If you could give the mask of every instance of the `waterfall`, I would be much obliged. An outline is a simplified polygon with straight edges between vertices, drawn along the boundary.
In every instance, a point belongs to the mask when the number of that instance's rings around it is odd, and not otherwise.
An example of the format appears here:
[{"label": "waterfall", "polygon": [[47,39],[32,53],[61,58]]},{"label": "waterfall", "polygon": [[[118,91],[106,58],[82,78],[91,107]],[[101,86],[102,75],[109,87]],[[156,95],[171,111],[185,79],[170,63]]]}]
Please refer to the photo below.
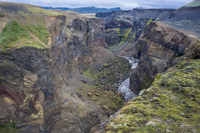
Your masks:
[{"label": "waterfall", "polygon": [[[125,94],[125,99],[128,100],[133,99],[137,97],[137,94],[136,94],[130,90],[130,77],[128,78],[122,82],[120,86],[118,87],[118,91],[124,94]],[[127,59],[132,66],[131,67],[132,70],[136,68],[138,64],[139,60],[133,58],[121,56],[122,57]]]}]

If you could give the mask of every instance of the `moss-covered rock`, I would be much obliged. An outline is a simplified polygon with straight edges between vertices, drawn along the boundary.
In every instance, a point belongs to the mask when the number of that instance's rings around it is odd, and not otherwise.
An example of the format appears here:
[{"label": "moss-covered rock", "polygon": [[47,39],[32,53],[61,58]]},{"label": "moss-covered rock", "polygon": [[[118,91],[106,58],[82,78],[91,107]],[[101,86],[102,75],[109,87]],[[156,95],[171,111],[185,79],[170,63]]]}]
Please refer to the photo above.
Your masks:
[{"label": "moss-covered rock", "polygon": [[191,60],[189,61],[185,61],[178,64],[161,75],[159,74],[150,88],[145,91],[143,95],[130,102],[125,106],[121,110],[116,117],[117,118],[112,119],[106,129],[106,131],[119,132],[123,132],[127,133],[132,132],[158,132],[162,133],[167,132],[182,132],[186,133],[191,132],[200,132],[200,85],[200,75],[199,77],[200,69],[200,60]]},{"label": "moss-covered rock", "polygon": [[199,59],[200,57],[200,41],[199,40],[195,42],[190,45],[188,49],[186,49],[186,57],[194,59]]},{"label": "moss-covered rock", "polygon": [[[123,106],[124,102],[122,98],[121,97],[122,95],[116,93],[117,89],[115,85],[116,84],[126,79],[129,74],[130,70],[131,70],[131,66],[127,60],[121,57],[114,57],[107,59],[107,62],[102,66],[98,68],[98,70],[93,69],[95,68],[83,72],[83,76],[86,78],[89,88],[80,89],[82,94],[87,94],[89,98],[90,99],[96,103],[98,105],[102,106],[106,106],[109,108],[105,110],[109,115],[114,114],[117,110]],[[89,96],[88,94],[89,92]]]},{"label": "moss-covered rock", "polygon": [[3,125],[0,125],[0,132],[4,133],[8,132],[6,133],[16,133],[20,130],[18,129],[16,129],[16,124],[13,120],[12,123],[7,123]]}]

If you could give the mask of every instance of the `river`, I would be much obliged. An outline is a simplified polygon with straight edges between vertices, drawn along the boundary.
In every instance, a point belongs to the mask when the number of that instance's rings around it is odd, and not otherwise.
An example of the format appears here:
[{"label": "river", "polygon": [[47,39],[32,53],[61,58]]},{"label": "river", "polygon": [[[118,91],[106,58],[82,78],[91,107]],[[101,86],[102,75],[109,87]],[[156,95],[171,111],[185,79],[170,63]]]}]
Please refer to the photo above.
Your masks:
[{"label": "river", "polygon": [[[129,77],[125,80],[124,80],[118,88],[118,91],[124,94],[125,94],[125,99],[128,100],[133,99],[137,97],[137,94],[136,94],[130,90],[130,77]],[[132,70],[136,68],[138,64],[139,60],[133,58],[121,56],[122,57],[127,59],[132,66],[131,67]]]}]

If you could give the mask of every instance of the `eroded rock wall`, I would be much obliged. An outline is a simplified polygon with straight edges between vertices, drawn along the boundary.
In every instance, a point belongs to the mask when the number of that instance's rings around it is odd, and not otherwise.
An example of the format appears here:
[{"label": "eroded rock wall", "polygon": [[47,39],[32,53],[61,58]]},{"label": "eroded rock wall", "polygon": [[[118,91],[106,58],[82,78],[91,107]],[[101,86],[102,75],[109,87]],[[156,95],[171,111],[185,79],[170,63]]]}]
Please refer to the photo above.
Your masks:
[{"label": "eroded rock wall", "polygon": [[0,108],[1,124],[3,124],[14,120],[17,128],[20,128],[19,132],[64,132],[78,132],[76,133],[90,132],[91,128],[99,124],[101,119],[98,112],[98,106],[90,102],[76,92],[74,87],[70,84],[69,80],[73,79],[74,75],[79,74],[88,69],[93,62],[91,57],[96,58],[100,55],[100,50],[104,48],[105,43],[104,32],[104,23],[102,20],[93,18],[79,21],[78,18],[72,20],[73,22],[72,27],[68,22],[66,16],[62,15],[59,16],[46,18],[48,30],[50,34],[48,41],[48,48],[40,49],[30,47],[14,48],[7,51],[0,51],[0,93],[1,101]]},{"label": "eroded rock wall", "polygon": [[106,24],[105,26],[106,32],[105,37],[106,35],[106,43],[107,43],[110,50],[115,53],[122,55],[130,56],[125,49],[126,48],[135,43],[140,36],[144,30],[145,27],[152,21],[161,21],[169,18],[171,13],[176,10],[170,9],[145,9],[147,10],[141,9],[132,9],[134,10],[124,11],[115,11],[103,13],[97,13],[96,16],[105,20]]},{"label": "eroded rock wall", "polygon": [[140,59],[138,66],[133,72],[131,76],[131,88],[134,92],[139,93],[140,90],[147,88],[151,85],[157,73],[159,73],[163,72],[180,61],[181,59],[182,61],[181,56],[185,54],[185,49],[190,45],[191,41],[188,35],[187,35],[182,32],[172,28],[171,27],[160,22],[152,22],[144,29],[144,34],[140,37],[138,41],[134,46],[132,50],[133,50],[133,57]]}]

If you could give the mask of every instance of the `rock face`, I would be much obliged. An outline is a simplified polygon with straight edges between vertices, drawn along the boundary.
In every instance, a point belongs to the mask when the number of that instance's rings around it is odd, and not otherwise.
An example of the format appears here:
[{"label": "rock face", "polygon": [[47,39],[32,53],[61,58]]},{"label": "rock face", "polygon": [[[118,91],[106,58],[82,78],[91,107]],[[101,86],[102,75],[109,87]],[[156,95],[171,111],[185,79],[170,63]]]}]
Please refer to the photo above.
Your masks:
[{"label": "rock face", "polygon": [[127,103],[120,111],[116,113],[115,117],[109,122],[107,127],[105,128],[105,132],[162,132],[181,132],[185,133],[190,132],[200,132],[199,117],[200,101],[200,90],[199,88],[200,84],[199,70],[200,60],[199,59],[195,60],[186,60],[169,69],[164,73],[157,76],[151,87],[144,91],[143,95],[138,97],[134,100]]},{"label": "rock face", "polygon": [[[181,56],[185,54],[185,49],[190,45],[191,41],[197,40],[199,35],[199,26],[198,24],[200,20],[199,11],[199,5],[194,7],[183,7],[179,9],[175,10],[169,9],[149,9],[145,10],[141,9],[134,9],[130,11],[115,11],[104,13],[97,13],[96,16],[102,18],[106,21],[106,41],[110,50],[115,53],[140,59],[140,62],[137,69],[135,69],[131,77],[131,89],[137,93],[141,90],[150,86],[154,79],[156,74],[164,71],[175,64],[181,60]],[[162,22],[155,22],[160,21]]]},{"label": "rock face", "polygon": [[172,28],[160,22],[152,22],[145,28],[143,36],[141,37],[132,49],[133,51],[133,57],[140,59],[140,61],[137,68],[133,71],[131,78],[131,87],[134,92],[139,93],[140,90],[147,88],[151,85],[157,73],[160,73],[165,71],[170,67],[174,65],[179,61],[181,60],[181,56],[185,54],[185,49],[190,45],[191,41],[189,37],[182,32]]},{"label": "rock face", "polygon": [[150,9],[146,10],[142,9],[132,9],[134,10],[126,11],[115,11],[103,13],[97,13],[96,16],[97,17],[104,19],[106,22],[106,27],[105,25],[106,33],[106,42],[111,51],[122,55],[120,52],[124,50],[124,48],[125,48],[134,43],[135,43],[143,31],[146,25],[147,25],[152,21],[157,21],[157,20],[161,21],[167,19],[174,10],[170,9]]},{"label": "rock face", "polygon": [[183,29],[189,31],[196,32],[199,36],[200,32],[199,24],[200,20],[200,13],[199,15],[200,10],[200,6],[198,5],[199,6],[191,7],[183,7],[171,13],[170,18],[164,21],[166,23],[176,28]]},{"label": "rock face", "polygon": [[124,17],[125,18],[129,17],[131,20],[134,20],[142,18],[149,18],[156,19],[158,18],[162,20],[166,19],[171,13],[172,12],[176,10],[173,9],[132,9],[134,10],[124,11],[115,11],[99,13],[96,14],[96,17],[103,18],[115,17],[122,18]]},{"label": "rock face", "polygon": [[[100,59],[101,51],[107,52],[103,46],[105,45],[104,29],[105,25],[104,21],[96,18],[88,18],[73,16],[69,13],[65,16],[54,12],[47,12],[40,8],[35,6],[5,3],[1,5],[0,2],[1,10],[0,14],[6,14],[6,17],[1,17],[0,20],[7,22],[11,25],[12,28],[19,28],[27,33],[32,32],[33,35],[20,35],[20,37],[32,43],[25,43],[20,40],[11,42],[12,45],[0,44],[1,49],[0,54],[0,124],[8,123],[13,120],[21,133],[26,132],[33,133],[38,132],[58,133],[71,132],[84,133],[93,132],[93,128],[99,124],[105,118],[99,110],[99,106],[89,101],[81,94],[75,90],[77,86],[74,85],[74,82],[78,82],[75,75],[79,75],[94,65],[93,57],[96,61],[95,64],[102,64],[104,59],[110,57],[108,56]],[[39,43],[43,41],[34,28],[34,23],[36,28],[44,26],[49,35],[45,40],[44,46]],[[2,36],[9,38],[11,36],[6,36],[5,31],[9,32],[9,26],[6,30],[3,26],[2,34],[0,41],[2,41]],[[21,6],[25,9],[20,12],[13,10],[17,8],[9,8]],[[29,12],[25,18],[24,15],[24,10]],[[15,36],[19,36],[21,32],[17,32]],[[36,10],[41,12],[31,12]],[[17,17],[13,13],[18,13]],[[9,19],[11,18],[15,19],[12,21]],[[23,20],[24,24],[19,22]]]}]

